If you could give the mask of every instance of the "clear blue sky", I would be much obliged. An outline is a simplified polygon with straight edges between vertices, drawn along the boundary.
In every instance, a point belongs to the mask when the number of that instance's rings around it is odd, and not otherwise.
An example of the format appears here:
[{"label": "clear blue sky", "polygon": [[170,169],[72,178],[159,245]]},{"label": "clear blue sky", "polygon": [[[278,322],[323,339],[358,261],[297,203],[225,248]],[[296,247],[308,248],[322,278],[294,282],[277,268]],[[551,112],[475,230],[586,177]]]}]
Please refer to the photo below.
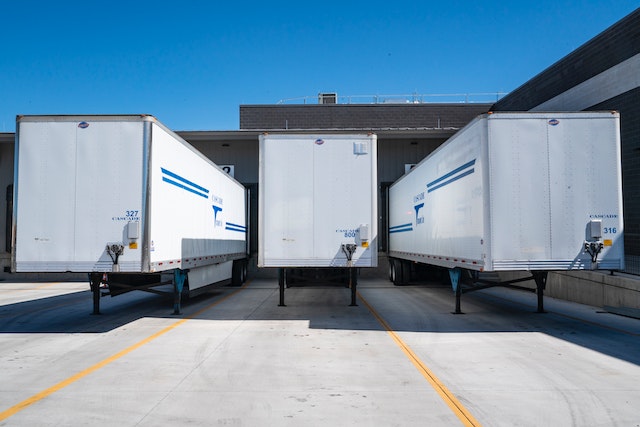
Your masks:
[{"label": "clear blue sky", "polygon": [[190,0],[143,2],[121,1],[72,1],[50,2],[26,0],[1,2],[0,132],[14,132],[16,114],[152,114],[173,130],[234,130],[239,128],[239,106],[243,104],[273,104],[282,99],[316,95],[320,92],[336,92],[341,96],[353,95],[509,92],[636,9],[638,0],[514,1],[348,1],[194,1]]}]

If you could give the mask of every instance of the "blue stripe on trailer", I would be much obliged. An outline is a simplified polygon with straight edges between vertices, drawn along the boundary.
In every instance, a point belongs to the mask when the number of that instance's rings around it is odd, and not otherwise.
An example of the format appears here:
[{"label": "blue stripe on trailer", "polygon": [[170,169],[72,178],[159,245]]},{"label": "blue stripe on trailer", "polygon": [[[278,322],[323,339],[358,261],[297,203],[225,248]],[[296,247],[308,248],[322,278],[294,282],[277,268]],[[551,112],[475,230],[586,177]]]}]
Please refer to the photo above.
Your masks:
[{"label": "blue stripe on trailer", "polygon": [[474,169],[471,169],[459,175],[455,176],[455,177],[436,186],[429,189],[428,188],[428,193],[432,192],[464,177],[473,173],[474,173]]},{"label": "blue stripe on trailer", "polygon": [[244,226],[227,222],[225,228],[227,230],[241,232],[246,232],[246,226]]},{"label": "blue stripe on trailer", "polygon": [[397,225],[399,226],[394,226],[389,228],[389,233],[394,233],[411,231],[413,230],[412,223],[406,223],[408,224]]},{"label": "blue stripe on trailer", "polygon": [[208,197],[209,190],[179,175],[166,169],[161,167],[161,169],[163,176],[163,181],[171,184],[188,191],[206,198]]},{"label": "blue stripe on trailer", "polygon": [[204,194],[193,189],[182,184],[165,177],[162,178],[163,181],[190,192],[202,197],[207,198],[208,198],[208,194]]},{"label": "blue stripe on trailer", "polygon": [[471,174],[474,172],[474,168],[471,167],[476,163],[476,159],[474,159],[432,181],[427,184],[428,192],[431,192],[443,187],[461,178]]}]

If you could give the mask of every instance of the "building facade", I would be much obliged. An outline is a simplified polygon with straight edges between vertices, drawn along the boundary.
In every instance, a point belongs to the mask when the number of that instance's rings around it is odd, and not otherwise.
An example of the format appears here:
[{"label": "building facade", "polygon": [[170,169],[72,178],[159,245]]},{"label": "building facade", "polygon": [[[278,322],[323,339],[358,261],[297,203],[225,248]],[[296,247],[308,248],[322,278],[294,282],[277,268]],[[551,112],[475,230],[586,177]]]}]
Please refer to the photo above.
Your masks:
[{"label": "building facade", "polygon": [[[251,252],[257,252],[258,137],[262,132],[297,133],[353,133],[372,132],[378,135],[378,168],[381,234],[386,234],[386,188],[406,172],[408,167],[420,161],[478,115],[488,111],[530,111],[619,110],[621,115],[622,161],[625,226],[625,248],[627,255],[627,271],[640,274],[640,9],[638,9],[495,103],[441,103],[409,102],[399,103],[339,104],[337,96],[325,98],[317,104],[240,105],[240,129],[231,131],[194,131],[177,133],[220,166],[226,166],[251,192],[250,236]],[[5,194],[0,201],[0,271],[8,269],[10,257],[11,203],[11,188],[13,176],[14,133],[1,133],[0,138],[0,188]],[[387,249],[384,237],[379,246],[381,250]]]}]

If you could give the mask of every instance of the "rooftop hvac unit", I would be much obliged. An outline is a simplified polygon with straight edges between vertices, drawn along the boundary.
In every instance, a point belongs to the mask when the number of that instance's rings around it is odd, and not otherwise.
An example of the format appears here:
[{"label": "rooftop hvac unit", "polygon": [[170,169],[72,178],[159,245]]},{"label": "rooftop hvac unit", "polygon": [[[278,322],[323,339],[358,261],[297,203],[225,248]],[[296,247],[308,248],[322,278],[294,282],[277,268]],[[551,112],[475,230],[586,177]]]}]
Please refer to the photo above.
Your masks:
[{"label": "rooftop hvac unit", "polygon": [[337,93],[319,93],[318,96],[318,103],[321,104],[337,104]]}]

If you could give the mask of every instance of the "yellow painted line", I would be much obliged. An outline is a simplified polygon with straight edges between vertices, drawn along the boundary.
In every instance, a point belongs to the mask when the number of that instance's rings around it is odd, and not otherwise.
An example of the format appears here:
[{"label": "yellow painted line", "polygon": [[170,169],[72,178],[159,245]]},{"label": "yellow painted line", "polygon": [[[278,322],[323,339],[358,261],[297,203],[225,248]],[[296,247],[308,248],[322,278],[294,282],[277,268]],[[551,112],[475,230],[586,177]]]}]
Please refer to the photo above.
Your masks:
[{"label": "yellow painted line", "polygon": [[36,287],[35,289],[38,290],[42,289],[47,288],[54,285],[60,284],[63,282],[55,282],[51,283]]},{"label": "yellow painted line", "polygon": [[191,319],[219,304],[234,295],[247,286],[251,282],[247,281],[242,287],[229,294],[206,307],[182,319],[177,321],[156,333],[123,350],[70,377],[62,381],[51,387],[36,394],[0,413],[0,422],[8,418],[60,390],[115,361],[181,325]]},{"label": "yellow painted line", "polygon": [[481,425],[453,394],[435,375],[420,359],[389,325],[363,297],[358,291],[358,297],[370,311],[408,358],[444,401],[465,426],[479,427]]}]

